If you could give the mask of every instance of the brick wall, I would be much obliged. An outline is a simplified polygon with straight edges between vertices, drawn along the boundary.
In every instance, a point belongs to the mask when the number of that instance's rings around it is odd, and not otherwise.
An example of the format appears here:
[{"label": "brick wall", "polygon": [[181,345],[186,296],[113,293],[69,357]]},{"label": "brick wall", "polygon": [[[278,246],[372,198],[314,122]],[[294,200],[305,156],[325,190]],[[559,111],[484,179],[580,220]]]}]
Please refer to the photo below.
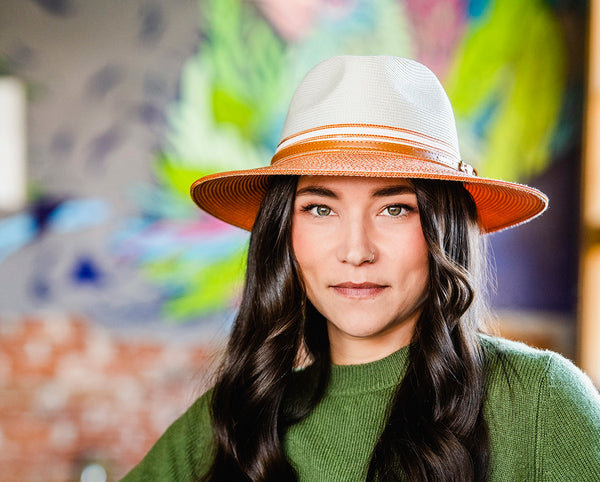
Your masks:
[{"label": "brick wall", "polygon": [[18,322],[0,321],[0,479],[10,481],[59,481],[80,480],[82,470],[91,463],[99,463],[107,472],[109,481],[118,479],[141,458],[164,430],[206,387],[217,355],[215,349],[184,345],[180,342],[138,342],[119,338],[100,327],[78,319],[24,319]]}]

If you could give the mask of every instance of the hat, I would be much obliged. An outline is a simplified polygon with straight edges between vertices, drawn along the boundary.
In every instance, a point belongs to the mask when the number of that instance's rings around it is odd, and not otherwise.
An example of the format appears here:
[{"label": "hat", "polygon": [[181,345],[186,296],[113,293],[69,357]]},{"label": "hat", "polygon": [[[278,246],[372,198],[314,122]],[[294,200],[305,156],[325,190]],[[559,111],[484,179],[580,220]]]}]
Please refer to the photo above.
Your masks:
[{"label": "hat", "polygon": [[273,175],[309,175],[417,178],[460,181],[471,194],[477,206],[482,232],[493,232],[525,222],[541,214],[548,206],[548,198],[539,190],[520,184],[479,177],[473,168],[461,160],[454,117],[450,101],[436,76],[422,64],[408,59],[388,56],[337,56],[325,60],[312,69],[301,82],[292,99],[279,144],[269,166],[259,168],[218,173],[199,178],[191,187],[191,196],[199,207],[221,220],[247,230],[251,230],[262,199]]}]

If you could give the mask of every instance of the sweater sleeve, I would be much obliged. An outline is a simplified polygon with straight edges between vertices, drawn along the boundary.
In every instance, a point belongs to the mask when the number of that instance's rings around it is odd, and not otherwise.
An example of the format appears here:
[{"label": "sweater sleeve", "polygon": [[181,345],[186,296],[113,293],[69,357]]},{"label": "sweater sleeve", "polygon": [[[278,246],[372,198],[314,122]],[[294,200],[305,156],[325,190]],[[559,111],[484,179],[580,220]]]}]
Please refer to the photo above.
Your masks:
[{"label": "sweater sleeve", "polygon": [[123,478],[123,482],[174,481],[180,482],[196,480],[209,471],[213,458],[213,443],[209,411],[210,391],[200,397],[189,409],[168,428],[146,455],[142,461]]},{"label": "sweater sleeve", "polygon": [[600,481],[600,396],[588,377],[569,361],[556,354],[552,354],[549,359],[545,376],[540,386],[538,420],[537,463],[537,472],[543,481]]}]

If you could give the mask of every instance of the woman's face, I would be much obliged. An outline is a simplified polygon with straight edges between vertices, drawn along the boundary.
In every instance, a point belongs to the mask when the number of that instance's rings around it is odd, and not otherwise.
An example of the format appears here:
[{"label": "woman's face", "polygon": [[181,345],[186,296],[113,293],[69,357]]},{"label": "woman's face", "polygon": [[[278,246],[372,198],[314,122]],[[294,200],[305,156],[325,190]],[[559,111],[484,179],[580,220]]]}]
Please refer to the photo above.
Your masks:
[{"label": "woman's face", "polygon": [[348,177],[304,176],[299,178],[294,206],[292,233],[292,242],[295,255],[299,264],[309,299],[327,320],[333,362],[339,364],[363,363],[383,358],[409,343],[427,295],[428,279],[428,252],[422,231],[415,192],[410,181],[401,179]]}]

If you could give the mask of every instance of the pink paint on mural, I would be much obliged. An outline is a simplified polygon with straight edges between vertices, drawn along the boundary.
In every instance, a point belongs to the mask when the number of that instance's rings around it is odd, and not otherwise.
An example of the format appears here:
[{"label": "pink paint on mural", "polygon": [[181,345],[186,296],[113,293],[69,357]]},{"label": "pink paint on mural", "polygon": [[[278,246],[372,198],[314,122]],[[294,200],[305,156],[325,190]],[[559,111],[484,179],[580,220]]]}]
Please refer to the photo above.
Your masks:
[{"label": "pink paint on mural", "polygon": [[461,41],[467,26],[467,14],[465,8],[465,2],[460,0],[407,0],[406,5],[406,11],[413,29],[414,38],[416,49],[416,57],[434,71],[442,79],[452,61],[457,45]]}]

